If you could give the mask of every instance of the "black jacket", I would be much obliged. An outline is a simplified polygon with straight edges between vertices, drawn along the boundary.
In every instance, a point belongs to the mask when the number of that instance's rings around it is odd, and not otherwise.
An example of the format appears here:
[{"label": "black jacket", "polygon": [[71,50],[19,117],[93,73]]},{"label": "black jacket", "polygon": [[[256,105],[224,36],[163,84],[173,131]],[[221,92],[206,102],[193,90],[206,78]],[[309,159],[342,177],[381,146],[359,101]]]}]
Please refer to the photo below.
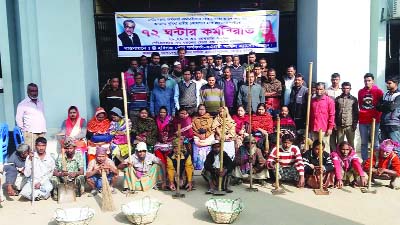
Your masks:
[{"label": "black jacket", "polygon": [[[213,151],[211,150],[206,157],[206,159],[204,163],[204,166],[205,170],[210,171],[215,171],[215,169],[213,166],[213,164],[215,160],[215,155]],[[223,166],[226,170],[227,168],[228,173],[234,170],[234,164],[233,162],[226,152],[223,152]]]},{"label": "black jacket", "polygon": [[[302,157],[303,157],[304,166],[305,174],[308,175],[313,175],[314,169],[311,168],[310,165],[311,164],[315,166],[319,166],[319,160],[318,155],[314,154],[314,151],[311,149],[304,153]],[[324,151],[323,154],[323,163],[322,163],[325,168],[326,173],[327,172],[330,172],[334,170],[334,166],[329,153]]]},{"label": "black jacket", "polygon": [[139,38],[137,34],[135,33],[132,34],[132,41],[129,37],[125,32],[122,33],[118,35],[118,36],[121,41],[123,46],[126,47],[140,47],[141,45],[140,39]]}]

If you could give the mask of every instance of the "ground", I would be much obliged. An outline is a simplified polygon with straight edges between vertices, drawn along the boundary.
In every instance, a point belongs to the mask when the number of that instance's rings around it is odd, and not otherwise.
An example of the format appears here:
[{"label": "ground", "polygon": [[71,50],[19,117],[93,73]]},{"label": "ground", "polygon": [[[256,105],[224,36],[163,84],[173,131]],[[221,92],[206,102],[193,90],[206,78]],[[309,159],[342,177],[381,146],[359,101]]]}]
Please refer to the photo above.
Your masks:
[{"label": "ground", "polygon": [[[319,225],[338,224],[345,225],[350,224],[369,224],[373,225],[380,224],[391,225],[399,224],[398,213],[400,206],[400,191],[393,190],[386,187],[376,187],[377,194],[363,194],[359,189],[346,187],[346,191],[332,189],[329,196],[318,196],[310,189],[298,189],[292,186],[285,186],[290,192],[278,196],[270,194],[273,188],[270,183],[265,187],[256,186],[260,191],[251,193],[246,190],[247,184],[232,187],[234,192],[221,197],[234,199],[241,198],[244,203],[244,210],[233,224],[240,225],[261,225],[268,224],[283,225],[296,224]],[[89,206],[97,212],[90,224],[131,224],[120,211],[121,204],[147,196],[155,197],[163,203],[153,224],[158,225],[198,224],[214,224],[204,205],[207,200],[212,197],[204,194],[206,190],[206,185],[201,176],[196,175],[194,179],[197,185],[197,190],[190,192],[184,191],[186,198],[180,199],[172,199],[172,192],[152,190],[145,193],[141,192],[127,197],[119,192],[113,196],[117,211],[105,213],[101,211],[101,195],[96,198],[85,195],[77,199],[77,202],[61,205],[50,199],[43,201],[35,202],[33,206],[28,202],[17,197],[12,201],[5,201],[0,211],[1,225],[10,225],[14,224],[25,225],[56,225],[52,218],[56,208],[65,208],[77,206]]]}]

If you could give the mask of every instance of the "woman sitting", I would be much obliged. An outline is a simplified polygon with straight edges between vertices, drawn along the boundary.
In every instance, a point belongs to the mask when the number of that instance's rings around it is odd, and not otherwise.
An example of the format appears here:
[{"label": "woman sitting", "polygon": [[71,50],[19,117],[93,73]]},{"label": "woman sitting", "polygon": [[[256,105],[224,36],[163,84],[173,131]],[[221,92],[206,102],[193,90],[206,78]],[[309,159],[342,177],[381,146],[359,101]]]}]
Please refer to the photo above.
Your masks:
[{"label": "woman sitting", "polygon": [[203,168],[204,162],[208,153],[209,153],[211,149],[211,145],[215,140],[214,136],[214,132],[212,131],[212,127],[213,119],[210,114],[206,112],[206,108],[202,103],[198,107],[198,111],[197,116],[193,117],[192,126],[194,135],[193,154],[193,163],[196,170],[202,170]]},{"label": "woman sitting", "polygon": [[95,158],[96,150],[96,146],[108,148],[110,143],[112,139],[112,135],[108,134],[108,130],[110,126],[110,121],[107,117],[107,115],[105,111],[102,107],[98,107],[96,110],[95,114],[92,119],[88,122],[87,128],[88,148],[88,162]]},{"label": "woman sitting", "polygon": [[159,115],[156,118],[156,122],[158,131],[158,135],[157,142],[155,145],[154,150],[154,154],[163,161],[164,164],[166,164],[166,158],[167,156],[170,152],[172,148],[171,143],[174,137],[174,130],[172,120],[172,116],[168,115],[167,109],[165,106],[161,106],[159,111]]},{"label": "woman sitting", "polygon": [[[61,128],[61,132],[64,136],[65,135],[64,139],[68,138],[73,141],[76,147],[76,149],[81,151],[82,152],[86,152],[87,150],[86,135],[87,128],[86,127],[86,120],[80,116],[78,108],[75,106],[70,106],[68,110],[68,118],[64,121],[63,122]],[[63,146],[63,144],[64,140],[62,140],[61,146]]]},{"label": "woman sitting", "polygon": [[256,115],[252,116],[252,132],[255,138],[260,138],[264,135],[273,133],[273,123],[272,116],[268,113],[266,111],[266,107],[264,103],[260,103],[259,105],[258,103]]},{"label": "woman sitting", "polygon": [[236,125],[236,130],[235,128],[236,134],[236,138],[237,136],[236,143],[236,147],[238,148],[242,145],[244,137],[248,136],[248,131],[249,117],[244,113],[246,112],[243,105],[239,105],[237,109],[237,115],[233,115],[232,118],[234,121]]},{"label": "woman sitting", "polygon": [[[226,151],[230,158],[233,159],[235,155],[235,145],[234,140],[236,135],[235,128],[236,130],[236,125],[234,121],[229,114],[228,108],[226,107],[220,107],[219,112],[219,114],[214,118],[212,126],[212,129],[215,133],[215,138],[221,142],[224,141],[224,151]],[[223,125],[225,130],[224,139],[222,140]],[[226,117],[224,122],[223,117]],[[225,121],[225,125],[224,124]]]},{"label": "woman sitting", "polygon": [[125,159],[129,154],[126,132],[127,126],[126,128],[127,123],[123,117],[122,112],[119,108],[115,107],[111,109],[110,113],[112,120],[112,121],[108,130],[108,131],[113,137],[111,146],[113,158],[119,159],[118,160],[117,165]]},{"label": "woman sitting", "polygon": [[[289,112],[289,110],[287,106],[282,106],[281,109],[280,116],[280,120],[281,126],[280,124],[281,132],[281,133],[285,134],[288,133],[292,134],[296,134],[296,128],[294,120],[290,117]],[[274,121],[274,129],[276,130],[277,125],[277,121],[275,119]],[[294,137],[295,139],[295,136]]]},{"label": "woman sitting", "polygon": [[143,142],[147,143],[147,148],[152,152],[155,144],[157,140],[157,134],[158,132],[156,123],[154,119],[150,117],[149,116],[149,110],[146,108],[141,108],[139,112],[139,117],[135,118],[135,119],[132,124],[132,132],[131,132],[135,138],[135,145],[139,142]]}]

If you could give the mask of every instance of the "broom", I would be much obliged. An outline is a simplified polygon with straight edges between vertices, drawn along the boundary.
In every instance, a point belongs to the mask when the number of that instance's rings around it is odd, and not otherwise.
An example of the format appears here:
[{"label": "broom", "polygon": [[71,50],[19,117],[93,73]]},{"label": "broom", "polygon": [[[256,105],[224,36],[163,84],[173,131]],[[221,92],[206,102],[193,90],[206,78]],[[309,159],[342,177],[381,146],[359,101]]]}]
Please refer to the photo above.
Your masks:
[{"label": "broom", "polygon": [[112,198],[112,194],[110,186],[107,178],[106,172],[103,168],[102,170],[102,211],[113,211],[116,209]]},{"label": "broom", "polygon": [[305,151],[309,150],[308,142],[309,132],[309,127],[310,113],[310,109],[312,93],[311,90],[312,90],[312,86],[313,62],[309,62],[309,78],[308,91],[307,108],[306,121],[305,138]]}]

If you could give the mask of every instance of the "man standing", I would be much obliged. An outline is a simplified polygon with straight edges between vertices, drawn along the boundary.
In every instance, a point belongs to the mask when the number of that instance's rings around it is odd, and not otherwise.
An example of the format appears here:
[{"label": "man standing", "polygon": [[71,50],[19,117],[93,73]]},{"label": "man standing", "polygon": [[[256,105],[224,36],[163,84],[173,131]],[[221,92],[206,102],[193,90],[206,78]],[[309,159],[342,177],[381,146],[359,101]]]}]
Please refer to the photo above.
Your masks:
[{"label": "man standing", "polygon": [[264,83],[263,81],[263,86],[265,90],[265,102],[268,108],[272,108],[273,112],[273,115],[279,114],[281,98],[282,88],[281,82],[277,79],[276,78],[276,73],[275,69],[272,68],[268,70],[267,75],[267,79]]},{"label": "man standing", "polygon": [[[30,83],[27,87],[27,93],[28,97],[27,97],[18,104],[17,108],[16,119],[16,123],[18,127],[22,130],[25,142],[26,143],[31,145],[38,137],[44,137],[46,131],[46,122],[44,112],[44,105],[42,101],[38,99],[38,87],[35,83]],[[34,146],[30,146],[32,150]]]},{"label": "man standing", "polygon": [[[53,158],[46,151],[47,144],[47,140],[43,137],[36,138],[35,144],[36,152],[30,154],[28,158],[25,163],[24,175],[29,178],[28,182],[24,186],[21,191],[21,196],[31,200],[33,196],[34,200],[38,201],[44,199],[48,199],[53,188],[53,186],[50,180],[52,176],[55,167],[55,163]],[[34,185],[33,195],[32,194],[32,181]],[[34,168],[34,172],[32,175],[32,165]],[[31,162],[33,157],[33,163]]]},{"label": "man standing", "polygon": [[218,80],[218,84],[224,92],[224,98],[226,107],[228,107],[230,115],[232,115],[236,112],[235,107],[236,109],[236,102],[235,100],[237,96],[238,88],[238,81],[231,76],[231,68],[226,66],[223,70],[224,77],[222,79]]},{"label": "man standing", "polygon": [[160,55],[158,52],[153,52],[151,55],[151,62],[148,67],[146,83],[150,91],[152,91],[154,87],[154,80],[161,75]]},{"label": "man standing", "polygon": [[378,110],[382,112],[381,132],[382,139],[390,139],[396,142],[400,143],[400,92],[398,89],[398,80],[394,78],[390,78],[386,81],[387,89],[388,90],[385,94],[382,100],[378,106]]},{"label": "man standing", "polygon": [[179,47],[177,51],[178,55],[178,59],[176,61],[180,63],[182,67],[182,69],[187,69],[189,66],[190,61],[185,57],[186,53],[186,49],[182,47]]},{"label": "man standing", "polygon": [[207,110],[212,116],[216,116],[219,112],[219,108],[223,106],[225,106],[223,89],[222,91],[216,84],[216,78],[212,75],[210,75],[207,79],[208,83],[201,88],[200,93],[201,99],[201,103],[205,105]]},{"label": "man standing", "polygon": [[130,97],[129,110],[129,115],[131,119],[132,117],[138,116],[140,108],[147,108],[148,106],[148,101],[147,103],[148,95],[148,88],[143,82],[143,75],[141,74],[136,74],[135,77],[135,83],[131,88],[129,93]]},{"label": "man standing", "polygon": [[185,69],[183,73],[183,80],[178,83],[179,95],[179,108],[185,108],[189,115],[193,115],[196,111],[197,107],[197,101],[196,84],[195,82],[191,80],[191,73],[189,69]]},{"label": "man standing", "polygon": [[183,72],[182,71],[182,67],[181,63],[177,61],[173,65],[173,70],[170,77],[176,81],[176,83],[178,83],[182,80],[182,76]]},{"label": "man standing", "polygon": [[15,152],[8,158],[7,163],[4,167],[6,181],[5,184],[8,196],[17,196],[18,194],[15,190],[20,191],[27,181],[27,180],[24,174],[25,162],[28,155],[31,150],[30,146],[26,144],[20,144],[17,148]]},{"label": "man standing", "polygon": [[[339,85],[340,83],[340,74],[338,73],[333,73],[331,76],[331,83],[332,85],[326,90],[326,94],[334,100],[340,95],[341,95],[342,92]],[[337,146],[337,130],[335,127],[330,137],[330,146],[331,151],[335,151]]]},{"label": "man standing", "polygon": [[255,77],[253,72],[249,72],[251,73],[247,73],[247,82],[243,85],[240,86],[238,94],[238,105],[243,105],[246,111],[248,111],[248,109],[250,102],[248,101],[249,91],[249,85],[251,89],[251,108],[254,113],[255,111],[256,113],[258,104],[266,102],[265,101],[264,89],[258,84],[254,83]]},{"label": "man standing", "polygon": [[122,44],[122,46],[127,47],[140,47],[141,45],[140,39],[136,33],[134,33],[135,26],[135,22],[132,20],[125,20],[123,23],[124,28],[124,32],[123,32],[117,36],[120,40]]},{"label": "man standing", "polygon": [[[169,116],[170,115],[175,115],[175,106],[174,89],[173,89],[166,87],[166,81],[165,77],[160,77],[158,80],[158,87],[155,87],[151,94],[150,103],[150,111],[152,116],[154,117],[159,114],[159,110],[161,106],[165,106],[167,108]],[[178,101],[178,99],[175,100]]]},{"label": "man standing", "polygon": [[246,63],[243,65],[245,69],[246,72],[251,71],[253,71],[254,67],[254,65],[256,62],[256,53],[252,51],[250,53],[249,51],[248,58],[248,63]]},{"label": "man standing", "polygon": [[197,105],[195,106],[198,106],[200,104],[201,100],[200,91],[203,85],[207,84],[207,81],[203,79],[202,67],[197,67],[195,70],[195,76],[193,81],[196,85]]},{"label": "man standing", "polygon": [[300,74],[296,74],[294,81],[294,85],[289,93],[290,93],[289,104],[289,112],[291,113],[291,117],[294,119],[296,126],[296,130],[305,129],[305,125],[307,113],[307,108],[308,92],[308,88],[303,85],[304,81],[304,77]]},{"label": "man standing", "polygon": [[[296,69],[295,66],[291,65],[287,68],[286,74],[284,77],[284,102],[283,100],[284,105],[288,105],[290,101],[290,98],[293,85],[294,87],[294,82],[296,73]],[[304,80],[303,78],[302,80]]]},{"label": "man standing", "polygon": [[[358,103],[357,98],[350,94],[351,88],[351,84],[348,82],[342,82],[342,94],[335,99],[335,114],[336,114],[335,118],[337,135],[337,143],[343,143],[345,135],[352,148],[354,148],[355,131],[357,128],[359,114]],[[331,144],[331,151],[332,149],[332,142]]]},{"label": "man standing", "polygon": [[211,70],[213,74],[216,78],[217,82],[218,81],[222,78],[223,72],[223,66],[222,57],[221,55],[217,55],[215,58],[215,64],[212,68],[211,66]]},{"label": "man standing", "polygon": [[105,88],[100,93],[100,97],[103,109],[104,108],[108,113],[112,108],[116,107],[122,110],[124,109],[123,106],[123,92],[121,88],[120,87],[120,81],[119,77],[114,77],[107,81],[108,82]]},{"label": "man standing", "polygon": [[364,81],[365,87],[359,90],[358,94],[359,114],[359,125],[361,141],[361,155],[363,160],[366,160],[368,157],[368,145],[371,135],[371,127],[372,119],[374,118],[376,119],[375,132],[375,141],[374,146],[376,150],[379,146],[378,134],[380,126],[381,113],[375,108],[381,100],[383,96],[383,92],[374,84],[374,77],[372,73],[368,73],[364,75]]},{"label": "man standing", "polygon": [[335,99],[340,95],[342,94],[342,90],[340,88],[340,74],[338,73],[333,73],[331,76],[331,85],[326,91],[327,95]]},{"label": "man standing", "polygon": [[244,67],[240,65],[240,57],[238,55],[234,55],[233,58],[233,63],[231,67],[231,69],[232,77],[237,80],[239,81],[237,82],[243,82],[244,79],[246,75],[246,72]]},{"label": "man standing", "polygon": [[326,95],[325,90],[325,85],[322,81],[317,83],[316,96],[311,100],[310,117],[310,130],[313,134],[313,139],[318,140],[319,131],[321,128],[324,136],[323,139],[325,146],[329,146],[330,136],[335,126],[335,107],[334,100]]}]

